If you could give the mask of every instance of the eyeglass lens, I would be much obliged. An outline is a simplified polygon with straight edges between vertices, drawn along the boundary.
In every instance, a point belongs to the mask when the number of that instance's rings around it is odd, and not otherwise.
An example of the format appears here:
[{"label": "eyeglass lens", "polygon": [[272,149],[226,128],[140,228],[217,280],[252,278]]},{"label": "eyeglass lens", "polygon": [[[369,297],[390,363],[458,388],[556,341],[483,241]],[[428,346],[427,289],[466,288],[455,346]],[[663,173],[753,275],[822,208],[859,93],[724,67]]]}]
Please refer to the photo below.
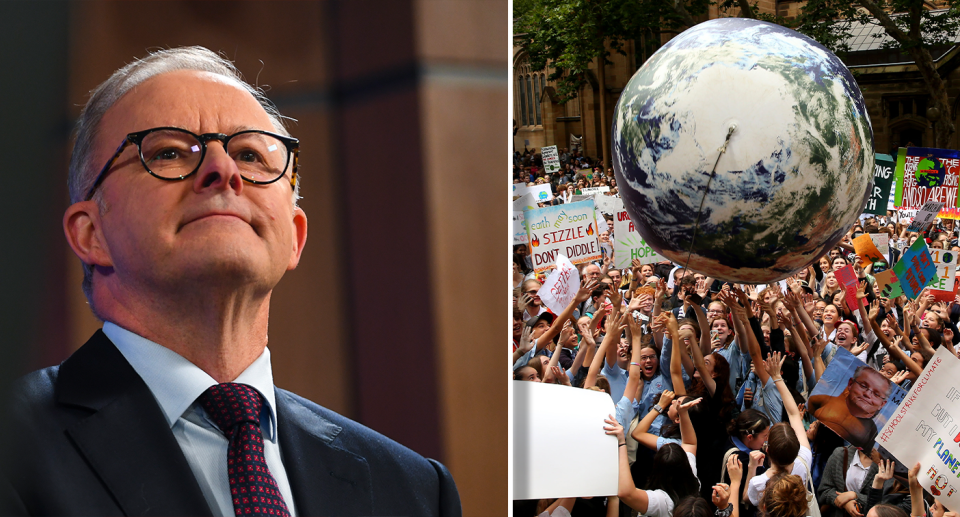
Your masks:
[{"label": "eyeglass lens", "polygon": [[[202,144],[194,135],[184,132],[172,130],[160,130],[147,134],[141,143],[140,148],[144,163],[150,171],[159,176],[173,179],[185,176],[197,169],[202,155]],[[269,135],[251,132],[237,134],[228,140],[226,152],[235,162],[242,176],[252,181],[269,181],[283,174],[289,161],[289,153],[284,143],[278,139]]]}]

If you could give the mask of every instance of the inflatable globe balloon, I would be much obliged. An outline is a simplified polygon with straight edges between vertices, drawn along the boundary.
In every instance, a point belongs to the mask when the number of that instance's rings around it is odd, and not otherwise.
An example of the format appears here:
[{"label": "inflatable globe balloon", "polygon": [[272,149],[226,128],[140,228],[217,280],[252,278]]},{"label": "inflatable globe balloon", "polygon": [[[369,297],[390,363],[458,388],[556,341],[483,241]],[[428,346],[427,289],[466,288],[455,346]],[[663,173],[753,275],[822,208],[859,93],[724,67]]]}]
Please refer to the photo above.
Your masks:
[{"label": "inflatable globe balloon", "polygon": [[837,244],[862,212],[871,189],[874,166],[873,132],[862,95],[846,66],[823,46],[796,32],[770,23],[736,17],[706,21],[678,35],[656,52],[630,80],[616,105],[612,130],[613,165],[624,206],[644,240],[665,258],[717,279],[746,283],[767,283],[786,278]]}]

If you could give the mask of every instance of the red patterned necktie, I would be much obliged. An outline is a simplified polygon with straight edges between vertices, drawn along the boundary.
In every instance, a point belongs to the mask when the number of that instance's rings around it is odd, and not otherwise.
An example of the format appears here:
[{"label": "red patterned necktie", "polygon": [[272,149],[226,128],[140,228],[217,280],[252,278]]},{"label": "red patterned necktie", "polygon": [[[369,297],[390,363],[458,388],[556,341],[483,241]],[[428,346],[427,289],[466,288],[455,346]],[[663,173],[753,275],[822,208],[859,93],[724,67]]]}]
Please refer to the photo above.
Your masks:
[{"label": "red patterned necktie", "polygon": [[290,513],[285,503],[275,480],[269,471],[264,455],[264,447],[260,424],[260,413],[263,402],[260,393],[246,384],[223,383],[208,388],[197,400],[211,419],[229,439],[227,466],[231,494],[236,517],[272,516],[279,517],[289,517]]}]

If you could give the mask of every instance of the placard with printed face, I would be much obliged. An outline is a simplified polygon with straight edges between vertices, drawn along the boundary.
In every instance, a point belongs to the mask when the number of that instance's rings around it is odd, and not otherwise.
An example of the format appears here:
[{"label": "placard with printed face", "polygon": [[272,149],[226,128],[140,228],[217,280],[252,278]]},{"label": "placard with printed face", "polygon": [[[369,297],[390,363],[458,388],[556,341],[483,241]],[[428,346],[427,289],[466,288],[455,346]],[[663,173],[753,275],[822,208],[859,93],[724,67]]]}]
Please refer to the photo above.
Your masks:
[{"label": "placard with printed face", "polygon": [[525,211],[524,216],[526,222],[534,269],[538,273],[546,270],[554,265],[558,254],[565,255],[574,265],[601,259],[594,203],[591,199],[575,203],[570,203]]}]

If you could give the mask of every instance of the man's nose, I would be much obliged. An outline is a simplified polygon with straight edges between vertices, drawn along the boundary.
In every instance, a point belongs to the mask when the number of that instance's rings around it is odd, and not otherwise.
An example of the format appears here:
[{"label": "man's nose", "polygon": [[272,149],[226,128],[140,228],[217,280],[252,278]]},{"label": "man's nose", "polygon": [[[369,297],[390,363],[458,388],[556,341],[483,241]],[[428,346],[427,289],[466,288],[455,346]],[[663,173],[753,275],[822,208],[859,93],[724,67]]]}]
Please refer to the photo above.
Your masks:
[{"label": "man's nose", "polygon": [[219,189],[233,189],[237,195],[243,190],[243,181],[236,163],[228,154],[223,144],[217,141],[209,141],[207,145],[207,149],[199,170],[194,181],[194,190],[198,193],[210,188]]}]

